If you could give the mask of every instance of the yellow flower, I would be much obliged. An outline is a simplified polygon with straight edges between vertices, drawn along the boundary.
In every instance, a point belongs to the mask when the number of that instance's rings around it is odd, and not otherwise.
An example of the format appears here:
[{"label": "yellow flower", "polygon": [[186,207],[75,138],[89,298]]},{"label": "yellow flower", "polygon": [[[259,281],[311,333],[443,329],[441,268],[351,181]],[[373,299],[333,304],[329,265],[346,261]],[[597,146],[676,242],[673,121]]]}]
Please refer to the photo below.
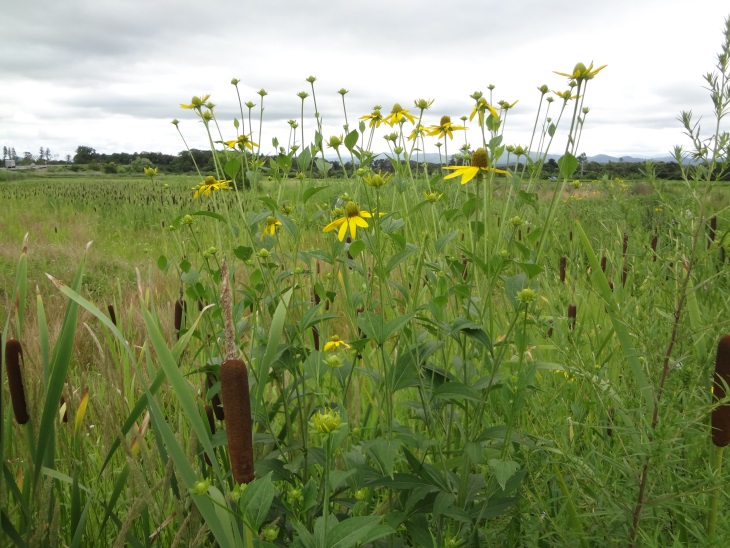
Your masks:
[{"label": "yellow flower", "polygon": [[402,108],[399,103],[395,103],[389,115],[383,119],[383,122],[391,126],[391,127],[402,122],[406,119],[412,123],[416,122],[415,116],[411,114],[408,110]]},{"label": "yellow flower", "polygon": [[236,138],[238,139],[223,142],[227,147],[232,148],[237,148],[242,151],[247,148],[252,151],[254,147],[259,145],[250,139],[250,134],[247,135],[241,135]]},{"label": "yellow flower", "polygon": [[341,134],[340,136],[331,136],[327,143],[327,146],[336,150],[341,146],[343,142],[343,138]]},{"label": "yellow flower", "polygon": [[207,94],[201,97],[193,96],[190,104],[180,104],[180,107],[184,109],[195,109],[200,110],[205,104],[210,96],[210,94]]},{"label": "yellow flower", "polygon": [[489,166],[489,161],[487,152],[484,148],[479,148],[472,154],[470,166],[449,166],[443,168],[454,170],[453,172],[443,178],[448,179],[461,176],[461,184],[465,184],[476,176],[481,172],[488,171],[510,175],[508,172]]},{"label": "yellow flower", "polygon": [[344,216],[328,224],[323,230],[324,233],[339,228],[338,235],[338,240],[343,241],[349,228],[352,239],[356,237],[357,226],[365,228],[369,226],[365,219],[373,217],[370,213],[364,210],[360,210],[354,202],[351,201],[346,204]]},{"label": "yellow flower", "polygon": [[333,335],[327,343],[325,344],[324,349],[325,352],[334,351],[340,346],[342,346],[345,348],[350,348],[350,345],[346,343],[337,335]]},{"label": "yellow flower", "polygon": [[410,140],[408,141],[413,140],[417,138],[422,134],[426,133],[427,135],[427,128],[419,124],[418,123],[414,128],[410,134],[407,139]]},{"label": "yellow flower", "polygon": [[145,167],[143,169],[146,176],[153,177],[157,174],[159,168],[155,167],[156,168],[149,167]]},{"label": "yellow flower", "polygon": [[578,62],[575,66],[572,73],[564,73],[556,71],[552,71],[556,74],[579,81],[587,80],[591,79],[600,71],[608,65],[604,65],[594,70],[593,67],[593,62],[587,67],[582,63]]},{"label": "yellow flower", "polygon": [[341,418],[337,413],[328,408],[324,408],[324,412],[320,411],[313,416],[312,421],[315,428],[318,432],[325,434],[331,433],[339,427],[341,423]]},{"label": "yellow flower", "polygon": [[375,126],[376,128],[380,126],[383,122],[383,117],[381,113],[380,108],[375,108],[371,114],[360,117],[360,120],[369,120],[369,128]]},{"label": "yellow flower", "polygon": [[563,92],[553,91],[554,95],[555,94],[566,102],[572,99],[577,99],[581,97],[578,95],[571,95],[571,90],[567,90]]},{"label": "yellow flower", "polygon": [[440,139],[447,136],[451,139],[453,139],[453,131],[460,130],[466,130],[465,126],[454,125],[449,116],[442,116],[439,125],[431,125],[426,131],[427,136],[436,136]]},{"label": "yellow flower", "polygon": [[262,232],[261,239],[262,240],[264,239],[264,235],[271,235],[271,236],[275,235],[276,229],[277,226],[281,226],[282,224],[279,220],[272,216],[268,216],[266,220],[266,224]]},{"label": "yellow flower", "polygon": [[198,187],[193,188],[192,190],[195,190],[194,199],[201,195],[209,196],[212,191],[222,190],[226,190],[230,188],[228,184],[232,181],[218,180],[211,176],[207,176],[205,180],[200,183]]},{"label": "yellow flower", "polygon": [[469,117],[470,122],[478,112],[479,116],[479,120],[480,126],[484,121],[484,113],[487,109],[494,118],[498,118],[499,116],[496,109],[486,101],[485,97],[480,97],[476,103]]}]

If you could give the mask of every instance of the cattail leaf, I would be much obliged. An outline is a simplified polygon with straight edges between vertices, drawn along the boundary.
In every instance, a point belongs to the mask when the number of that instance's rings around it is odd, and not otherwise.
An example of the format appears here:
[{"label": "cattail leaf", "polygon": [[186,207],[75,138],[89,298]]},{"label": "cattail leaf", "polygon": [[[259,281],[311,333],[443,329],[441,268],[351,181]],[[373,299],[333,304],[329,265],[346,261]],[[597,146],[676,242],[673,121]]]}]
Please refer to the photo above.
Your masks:
[{"label": "cattail leaf", "polygon": [[143,316],[148,336],[157,356],[161,366],[165,373],[169,382],[183,409],[185,416],[190,423],[196,435],[213,462],[213,467],[216,475],[221,478],[221,471],[214,453],[207,427],[203,421],[198,409],[196,398],[193,388],[180,371],[176,359],[166,344],[163,336],[159,329],[158,324],[147,310],[142,308]]},{"label": "cattail leaf", "polygon": [[40,350],[43,375],[43,391],[46,389],[50,375],[50,348],[48,327],[42,297],[37,287],[36,302],[38,333],[38,343]]},{"label": "cattail leaf", "polygon": [[576,218],[575,223],[582,244],[592,270],[591,282],[603,300],[620,344],[625,358],[629,365],[638,388],[645,402],[647,409],[651,409],[654,403],[654,393],[652,387],[647,381],[642,365],[639,359],[639,353],[634,345],[627,323],[623,318],[616,303],[607,279],[600,267],[599,261],[579,221]]},{"label": "cattail leaf", "polygon": [[279,343],[283,330],[288,306],[294,289],[290,289],[283,294],[279,303],[274,313],[269,330],[269,337],[264,355],[259,362],[254,364],[252,371],[254,372],[256,385],[255,390],[256,395],[251,404],[253,414],[260,413],[259,409],[263,406],[263,393],[268,372],[271,367],[278,352]]},{"label": "cattail leaf", "polygon": [[[179,444],[175,434],[170,428],[166,421],[158,403],[149,391],[146,392],[154,432],[158,433],[163,442],[174,465],[176,473],[190,493],[190,497],[219,545],[224,546],[243,546],[242,540],[236,529],[231,527],[230,520],[223,524],[211,500],[207,494],[198,494],[193,490],[199,478],[197,474],[188,461],[184,450]],[[153,321],[148,312],[143,309],[146,321]],[[158,333],[158,338],[162,339],[162,335]],[[200,418],[196,408],[196,415]]]},{"label": "cattail leaf", "polygon": [[74,436],[78,435],[79,430],[84,418],[86,411],[88,403],[89,395],[89,391],[88,387],[84,389],[76,414],[74,426]]},{"label": "cattail leaf", "polygon": [[[24,323],[27,292],[27,261],[28,239],[28,233],[25,234],[23,245],[23,249],[20,256],[16,272],[14,289],[13,294],[15,301],[14,305],[15,309],[16,319],[15,332],[18,339],[22,339],[22,331]],[[7,334],[9,330],[7,328],[3,331]]]},{"label": "cattail leaf", "polygon": [[[33,458],[35,468],[33,482],[34,489],[38,486],[44,462],[51,469],[55,464],[55,419],[70,363],[73,350],[78,312],[78,304],[72,300],[68,300],[59,337],[53,349],[50,368],[51,373],[45,390],[43,406],[38,434],[38,439]],[[80,291],[85,268],[87,254],[85,251],[80,261],[71,287],[76,292]],[[49,276],[56,286],[60,289],[66,286]]]}]

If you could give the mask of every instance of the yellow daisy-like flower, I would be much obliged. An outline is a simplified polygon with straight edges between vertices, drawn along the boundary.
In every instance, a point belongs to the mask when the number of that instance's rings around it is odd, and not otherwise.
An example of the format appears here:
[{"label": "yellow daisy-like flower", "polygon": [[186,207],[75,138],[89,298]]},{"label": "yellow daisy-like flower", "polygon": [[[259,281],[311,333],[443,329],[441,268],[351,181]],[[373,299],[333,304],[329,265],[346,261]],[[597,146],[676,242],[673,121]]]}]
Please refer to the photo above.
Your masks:
[{"label": "yellow daisy-like flower", "polygon": [[282,224],[279,220],[272,216],[268,216],[266,220],[266,224],[262,232],[260,239],[263,240],[265,235],[271,235],[271,236],[275,235],[276,229],[277,226],[281,226]]},{"label": "yellow daisy-like flower", "polygon": [[157,173],[159,168],[155,167],[145,167],[143,168],[145,176],[154,177]]},{"label": "yellow daisy-like flower", "polygon": [[227,147],[232,148],[236,148],[243,151],[246,148],[252,151],[255,146],[259,145],[250,139],[250,134],[247,135],[240,135],[237,139],[223,142]]},{"label": "yellow daisy-like flower", "polygon": [[350,345],[346,343],[337,335],[333,335],[327,343],[325,344],[324,349],[325,352],[334,351],[341,346],[345,348],[350,348]]},{"label": "yellow daisy-like flower", "polygon": [[572,80],[580,81],[592,79],[600,71],[608,65],[604,65],[596,69],[593,69],[593,61],[587,68],[583,63],[579,62],[575,66],[572,73],[564,73],[556,71],[552,71],[556,74],[567,77]]},{"label": "yellow daisy-like flower", "polygon": [[428,192],[424,191],[424,198],[429,201],[434,202],[438,201],[442,198],[443,194],[444,193],[432,192]]},{"label": "yellow daisy-like flower", "polygon": [[368,126],[372,128],[373,126],[377,128],[383,123],[383,117],[380,108],[375,108],[370,115],[365,115],[359,118],[361,120],[369,120]]},{"label": "yellow daisy-like flower", "polygon": [[481,172],[491,171],[491,172],[510,175],[507,171],[501,170],[490,166],[487,152],[484,148],[479,148],[472,154],[470,166],[448,166],[442,169],[455,170],[443,179],[449,179],[461,176],[461,184],[465,184],[476,176]]},{"label": "yellow daisy-like flower", "polygon": [[427,128],[419,124],[414,127],[414,128],[410,134],[407,139],[410,141],[416,139],[422,134],[427,134]]},{"label": "yellow daisy-like flower", "polygon": [[349,228],[350,236],[355,239],[357,227],[367,228],[369,226],[365,219],[373,217],[370,213],[364,210],[360,210],[354,202],[350,201],[345,208],[345,215],[324,227],[323,232],[329,232],[339,227],[338,236],[339,241],[343,241]]},{"label": "yellow daisy-like flower", "polygon": [[195,109],[200,110],[205,104],[210,96],[210,94],[206,94],[201,97],[193,96],[190,104],[180,104],[180,107],[184,109]]},{"label": "yellow daisy-like flower", "polygon": [[454,125],[451,121],[450,116],[442,116],[439,125],[431,125],[426,131],[427,136],[437,136],[439,140],[447,136],[451,139],[453,139],[453,131],[462,130],[466,130],[465,126]]},{"label": "yellow daisy-like flower", "polygon": [[563,92],[555,91],[553,89],[553,93],[562,99],[567,102],[568,101],[572,99],[577,99],[581,97],[578,95],[571,95],[571,90],[567,90]]},{"label": "yellow daisy-like flower", "polygon": [[400,123],[406,119],[412,123],[416,123],[416,119],[414,115],[410,114],[409,110],[403,109],[399,103],[395,103],[389,115],[383,119],[383,122],[391,126],[391,127],[395,125]]},{"label": "yellow daisy-like flower", "polygon": [[479,123],[483,125],[484,119],[484,113],[487,109],[495,118],[499,117],[497,110],[493,106],[488,103],[484,97],[480,97],[476,103],[469,117],[469,122],[473,119],[476,114],[479,114]]},{"label": "yellow daisy-like flower", "polygon": [[191,190],[195,190],[194,199],[201,195],[209,196],[212,191],[231,189],[228,184],[232,181],[218,180],[211,176],[207,176],[199,185]]}]

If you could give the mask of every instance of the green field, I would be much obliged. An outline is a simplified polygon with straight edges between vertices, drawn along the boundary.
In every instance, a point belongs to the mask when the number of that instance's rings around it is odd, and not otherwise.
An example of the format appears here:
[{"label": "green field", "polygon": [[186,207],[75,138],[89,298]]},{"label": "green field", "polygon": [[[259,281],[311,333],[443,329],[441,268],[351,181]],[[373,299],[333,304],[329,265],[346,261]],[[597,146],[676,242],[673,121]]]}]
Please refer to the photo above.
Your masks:
[{"label": "green field", "polygon": [[[730,538],[730,526],[722,519],[708,530],[710,515],[727,507],[726,477],[709,433],[712,374],[718,339],[730,330],[727,257],[728,185],[687,181],[659,185],[606,181],[565,184],[491,174],[466,183],[396,175],[377,189],[361,178],[262,180],[249,189],[216,191],[193,200],[197,177],[47,176],[0,181],[0,320],[6,337],[21,340],[28,424],[17,425],[5,376],[2,405],[2,533],[15,543],[34,545],[171,545],[230,544],[355,546],[357,542],[387,546],[626,544],[633,534],[638,545],[699,544]],[[255,479],[243,487],[233,478],[226,420],[206,420],[206,405],[214,405],[220,389],[219,371],[226,354],[226,320],[221,305],[221,266],[224,259],[230,274],[235,354],[248,365]],[[374,214],[348,247],[324,226],[346,214],[349,201]],[[180,332],[175,329],[175,302],[184,301]],[[281,223],[262,236],[270,217]],[[88,408],[79,412],[87,388]],[[114,306],[116,327],[107,317]]]}]

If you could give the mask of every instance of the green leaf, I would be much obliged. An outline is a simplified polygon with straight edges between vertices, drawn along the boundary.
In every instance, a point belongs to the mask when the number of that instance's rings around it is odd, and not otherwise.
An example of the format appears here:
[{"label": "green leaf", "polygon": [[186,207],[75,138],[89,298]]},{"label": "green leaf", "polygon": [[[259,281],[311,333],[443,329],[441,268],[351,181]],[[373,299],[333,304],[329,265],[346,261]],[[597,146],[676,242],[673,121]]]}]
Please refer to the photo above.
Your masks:
[{"label": "green leaf", "polygon": [[251,257],[253,252],[253,248],[246,246],[237,246],[233,251],[235,256],[242,261],[246,261]]},{"label": "green leaf", "polygon": [[519,464],[511,460],[491,459],[488,462],[489,467],[494,472],[495,478],[504,491],[505,491],[507,482],[520,468]]},{"label": "green leaf", "polygon": [[348,133],[344,140],[345,147],[350,151],[352,151],[357,143],[359,136],[357,129]]},{"label": "green leaf", "polygon": [[232,158],[226,162],[223,169],[225,173],[230,179],[234,180],[240,171],[242,167],[242,163],[240,158]]},{"label": "green leaf", "polygon": [[408,244],[406,249],[395,254],[391,257],[386,266],[386,271],[390,273],[402,262],[419,249],[418,247],[412,244]]},{"label": "green leaf", "polygon": [[433,399],[440,399],[455,403],[459,403],[462,400],[476,402],[482,402],[482,397],[476,390],[458,381],[445,382],[433,392]]},{"label": "green leaf", "polygon": [[533,263],[517,262],[517,264],[530,279],[535,277],[540,274],[544,270],[538,265]]},{"label": "green leaf", "polygon": [[243,512],[245,521],[253,532],[257,532],[265,520],[271,507],[275,494],[275,490],[272,480],[272,474],[270,473],[263,477],[255,479],[247,485],[240,498],[239,505]]},{"label": "green leaf", "polygon": [[303,204],[307,203],[308,200],[316,194],[328,188],[327,186],[320,186],[318,187],[312,187],[307,189],[303,192],[302,199]]},{"label": "green leaf", "polygon": [[548,128],[548,133],[550,137],[553,137],[555,133],[556,129],[556,125],[553,123],[551,123]]},{"label": "green leaf", "polygon": [[569,153],[565,153],[557,162],[559,167],[560,173],[560,177],[566,179],[570,178],[578,167],[579,163],[576,157]]},{"label": "green leaf", "polygon": [[440,254],[448,243],[454,239],[461,231],[456,230],[445,235],[437,239],[435,243],[435,250],[437,254]]},{"label": "green leaf", "polygon": [[168,261],[166,256],[164,255],[160,255],[157,261],[157,265],[160,270],[164,272],[166,272],[166,271],[168,267]]},{"label": "green leaf", "polygon": [[326,548],[349,548],[372,542],[395,532],[391,527],[384,525],[380,525],[380,516],[356,516],[344,520],[328,531],[326,535]]},{"label": "green leaf", "polygon": [[361,240],[355,240],[349,244],[348,250],[350,254],[353,258],[357,257],[361,252],[365,250],[366,246],[365,242]]}]

